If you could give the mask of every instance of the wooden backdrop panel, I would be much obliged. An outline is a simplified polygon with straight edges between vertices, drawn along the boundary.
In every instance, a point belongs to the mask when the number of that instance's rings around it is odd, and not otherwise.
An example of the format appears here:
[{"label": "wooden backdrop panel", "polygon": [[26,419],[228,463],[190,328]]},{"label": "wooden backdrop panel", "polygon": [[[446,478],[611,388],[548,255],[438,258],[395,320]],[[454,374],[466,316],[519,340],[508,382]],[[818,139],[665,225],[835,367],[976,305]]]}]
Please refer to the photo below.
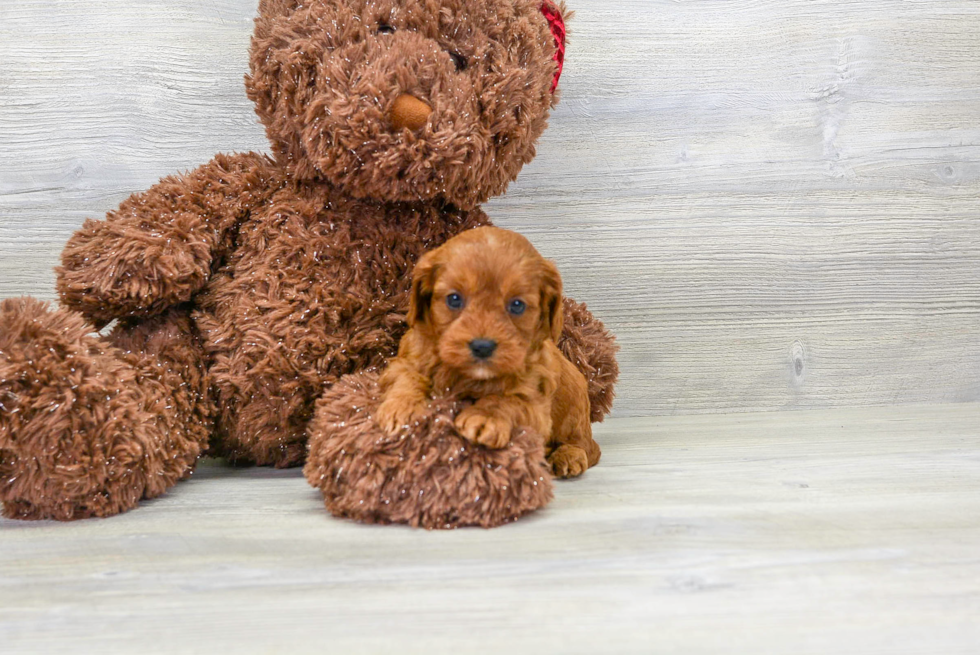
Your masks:
[{"label": "wooden backdrop panel", "polygon": [[[570,295],[586,302],[620,336],[623,373],[616,412],[629,415],[980,400],[980,4],[969,0],[918,1],[576,0],[560,104],[532,162],[506,195],[487,205],[497,224],[522,231],[560,265]],[[98,216],[162,176],[195,167],[220,151],[264,149],[266,142],[241,85],[256,0],[148,0],[144,2],[5,0],[0,6],[0,298],[24,293],[53,299],[53,267],[64,241],[85,217]]]}]

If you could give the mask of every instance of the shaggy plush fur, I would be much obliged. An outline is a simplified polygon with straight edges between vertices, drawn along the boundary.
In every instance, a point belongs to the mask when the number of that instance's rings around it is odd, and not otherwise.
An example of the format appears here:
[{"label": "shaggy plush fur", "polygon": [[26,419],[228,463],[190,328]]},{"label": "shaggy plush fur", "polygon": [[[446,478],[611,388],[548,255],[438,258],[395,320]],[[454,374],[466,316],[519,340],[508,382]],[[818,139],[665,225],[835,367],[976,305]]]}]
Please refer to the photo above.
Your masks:
[{"label": "shaggy plush fur", "polygon": [[185,309],[176,308],[135,325],[119,325],[106,340],[89,335],[91,329],[77,313],[63,310],[50,312],[45,304],[27,298],[0,302],[0,490],[6,516],[25,519],[52,518],[62,520],[111,515],[135,505],[140,499],[157,496],[189,473],[208,438],[211,413],[200,343]]},{"label": "shaggy plush fur", "polygon": [[[275,150],[277,158],[294,176],[305,179],[326,178],[356,198],[384,198],[389,201],[426,202],[436,199],[469,209],[501,192],[535,153],[535,142],[547,125],[548,110],[555,97],[550,90],[557,66],[554,60],[556,45],[539,0],[349,0],[345,2],[282,0],[262,0],[252,45],[252,74],[245,83]],[[429,121],[417,132],[390,129],[387,113],[400,94],[410,94],[433,108]]]},{"label": "shaggy plush fur", "polygon": [[551,473],[544,457],[544,439],[532,432],[516,429],[507,447],[494,450],[472,445],[457,435],[453,425],[454,419],[466,404],[448,398],[432,402],[411,429],[390,437],[378,428],[373,418],[381,398],[375,371],[342,377],[317,403],[316,416],[310,426],[310,453],[303,472],[310,484],[322,491],[327,509],[333,514],[369,523],[402,523],[434,529],[470,526],[495,527],[545,505],[552,497]]},{"label": "shaggy plush fur", "polygon": [[[377,366],[393,355],[405,328],[410,272],[421,255],[462,231],[490,222],[477,204],[502,191],[534,153],[534,141],[545,127],[556,69],[554,36],[536,0],[261,0],[246,87],[274,147],[272,158],[252,153],[217,157],[195,171],[167,179],[126,201],[102,221],[88,220],[67,244],[57,276],[63,309],[52,312],[28,300],[8,301],[0,314],[0,496],[7,516],[68,519],[116,513],[160,492],[190,472],[201,450],[246,462],[289,467],[303,463],[315,400],[342,375]],[[597,321],[582,310],[568,320],[563,347],[590,379],[593,408],[607,409],[615,376],[615,344]],[[433,109],[415,132],[392,118],[394,100],[407,93]],[[109,338],[92,333],[113,320],[119,321]]]}]

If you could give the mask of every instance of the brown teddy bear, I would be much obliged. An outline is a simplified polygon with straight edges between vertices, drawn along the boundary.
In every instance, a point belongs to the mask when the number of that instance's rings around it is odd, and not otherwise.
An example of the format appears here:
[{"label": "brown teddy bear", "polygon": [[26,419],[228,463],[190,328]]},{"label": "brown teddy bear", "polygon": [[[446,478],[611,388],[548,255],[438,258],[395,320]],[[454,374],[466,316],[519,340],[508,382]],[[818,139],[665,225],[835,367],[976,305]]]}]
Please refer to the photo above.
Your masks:
[{"label": "brown teddy bear", "polygon": [[[0,307],[0,499],[7,517],[69,519],[116,514],[162,492],[188,475],[203,452],[237,461],[282,467],[302,465],[316,400],[343,375],[380,366],[395,353],[405,325],[411,270],[421,254],[464,230],[490,223],[478,204],[502,192],[531,158],[551,107],[564,50],[564,7],[539,0],[261,0],[251,48],[251,72],[245,84],[274,149],[271,157],[253,153],[218,156],[193,172],[165,179],[147,191],[133,195],[102,221],[88,220],[66,245],[56,283],[64,308],[56,310],[29,298],[5,300]],[[614,340],[582,305],[566,300],[562,350],[588,378],[593,421],[608,412],[617,371]],[[94,331],[117,321],[106,337]]]}]

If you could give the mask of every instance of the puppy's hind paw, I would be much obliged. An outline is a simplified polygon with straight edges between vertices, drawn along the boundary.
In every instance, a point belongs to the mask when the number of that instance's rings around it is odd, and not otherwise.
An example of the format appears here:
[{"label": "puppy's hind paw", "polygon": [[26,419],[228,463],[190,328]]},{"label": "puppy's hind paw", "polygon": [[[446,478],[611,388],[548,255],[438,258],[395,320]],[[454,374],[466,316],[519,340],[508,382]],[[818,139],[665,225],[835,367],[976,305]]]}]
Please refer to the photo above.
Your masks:
[{"label": "puppy's hind paw", "polygon": [[475,406],[470,406],[462,411],[456,418],[455,426],[460,435],[472,442],[477,443],[492,449],[504,448],[510,441],[513,426],[509,420],[486,413]]},{"label": "puppy's hind paw", "polygon": [[548,457],[548,461],[552,468],[553,473],[555,477],[562,478],[577,477],[586,471],[589,467],[588,457],[586,451],[580,447],[568,444],[564,444],[551,453]]}]

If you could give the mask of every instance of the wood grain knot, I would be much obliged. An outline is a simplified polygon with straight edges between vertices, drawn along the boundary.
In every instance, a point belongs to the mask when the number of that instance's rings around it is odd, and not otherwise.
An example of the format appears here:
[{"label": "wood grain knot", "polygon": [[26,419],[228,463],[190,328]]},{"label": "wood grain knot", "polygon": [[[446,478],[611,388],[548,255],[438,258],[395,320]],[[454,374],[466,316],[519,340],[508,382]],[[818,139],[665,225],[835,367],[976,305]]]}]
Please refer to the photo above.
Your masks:
[{"label": "wood grain knot", "polygon": [[805,376],[807,365],[807,355],[806,348],[802,341],[797,340],[792,343],[790,354],[791,370],[793,379],[796,384],[802,384]]}]

